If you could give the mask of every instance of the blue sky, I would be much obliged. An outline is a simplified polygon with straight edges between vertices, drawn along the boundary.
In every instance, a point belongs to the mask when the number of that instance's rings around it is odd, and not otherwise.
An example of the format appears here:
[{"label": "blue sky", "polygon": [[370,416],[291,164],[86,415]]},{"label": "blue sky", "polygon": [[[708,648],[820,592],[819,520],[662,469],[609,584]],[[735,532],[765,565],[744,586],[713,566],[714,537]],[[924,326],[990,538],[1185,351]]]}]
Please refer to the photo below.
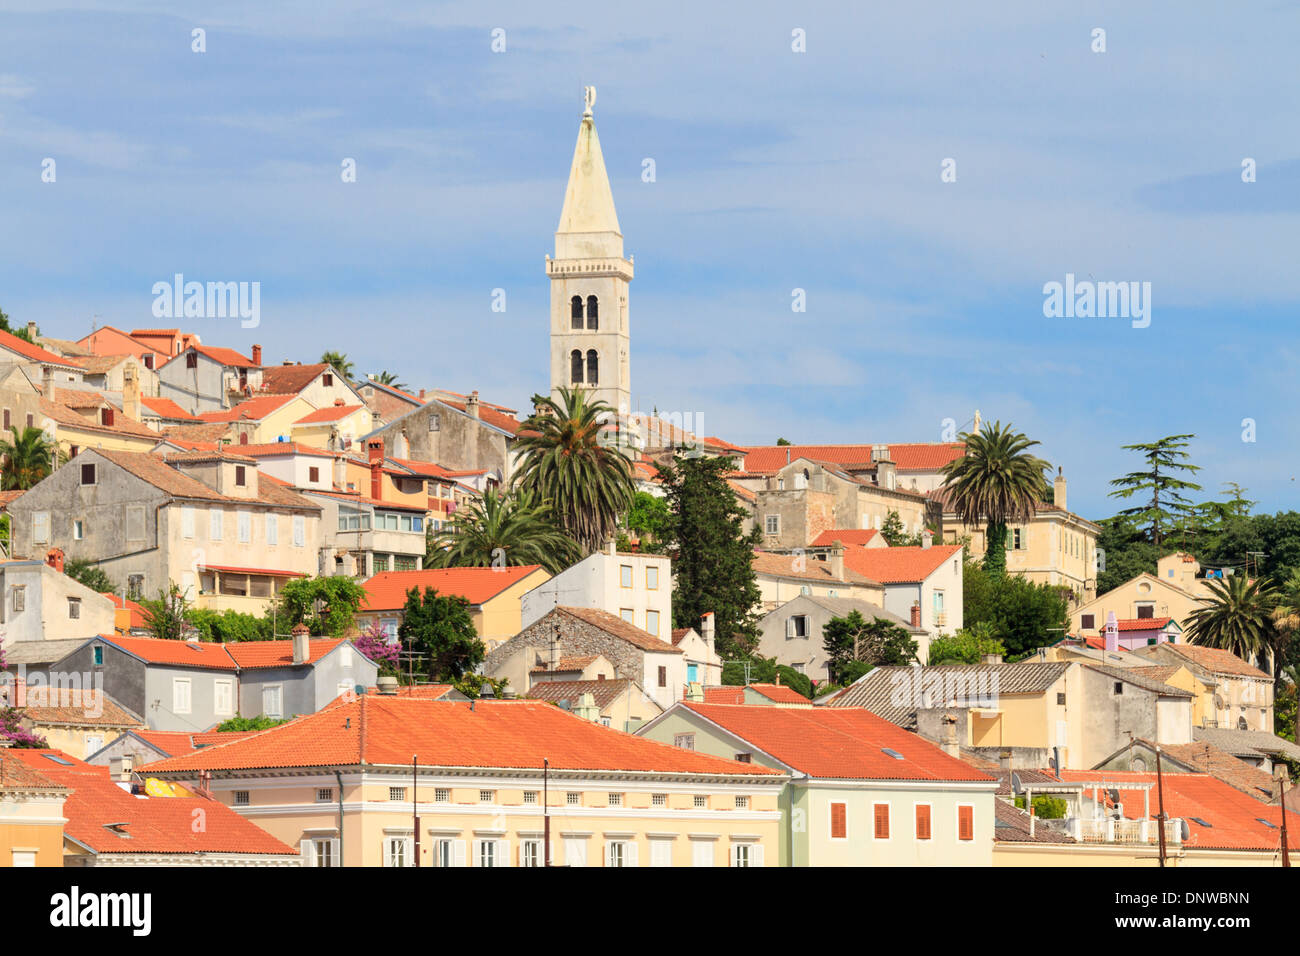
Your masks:
[{"label": "blue sky", "polygon": [[[181,271],[188,279],[260,281],[262,326],[206,318],[193,324],[205,341],[309,362],[327,348],[346,351],[361,371],[393,370],[408,384],[471,390],[521,408],[548,384],[546,255],[551,247],[587,83],[598,87],[596,118],[635,278],[631,293],[633,391],[640,406],[703,415],[704,431],[742,443],[939,441],[943,419],[1001,418],[1042,441],[1041,455],[1066,469],[1072,508],[1092,518],[1114,513],[1106,483],[1137,464],[1119,445],[1189,431],[1207,497],[1236,480],[1267,510],[1295,507],[1299,471],[1296,231],[1300,221],[1300,87],[1293,80],[1300,5],[998,3],[650,5],[539,4],[36,2],[0,2],[0,308],[56,337],[80,338],[97,321],[129,328],[153,325],[151,285]],[[1137,330],[1125,318],[1044,318],[1042,286],[1066,275],[1152,283],[1152,324]],[[206,29],[207,53],[191,53],[192,28]],[[343,158],[357,160],[357,183],[340,181]],[[792,289],[806,289],[807,312],[791,312]],[[56,159],[57,182],[41,182],[43,158]],[[957,182],[940,182],[943,159],[956,160]],[[494,288],[506,289],[507,312],[490,311]],[[1257,162],[1257,182],[1240,181],[1245,157]],[[793,29],[806,30],[806,53],[791,52]],[[1106,29],[1106,53],[1091,51],[1095,27]],[[656,182],[641,182],[644,158],[656,160]],[[506,30],[506,52],[489,48],[496,27]],[[1244,418],[1256,421],[1256,442],[1242,442]]]}]

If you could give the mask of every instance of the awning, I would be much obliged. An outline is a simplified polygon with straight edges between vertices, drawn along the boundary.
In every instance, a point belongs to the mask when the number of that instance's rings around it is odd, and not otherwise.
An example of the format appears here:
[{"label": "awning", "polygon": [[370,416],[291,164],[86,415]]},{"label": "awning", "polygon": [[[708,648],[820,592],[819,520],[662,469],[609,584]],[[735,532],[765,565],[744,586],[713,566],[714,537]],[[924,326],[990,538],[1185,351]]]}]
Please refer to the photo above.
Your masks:
[{"label": "awning", "polygon": [[229,566],[203,565],[198,568],[202,571],[215,571],[225,573],[256,575],[275,577],[306,577],[307,573],[290,571],[279,569],[269,569]]}]

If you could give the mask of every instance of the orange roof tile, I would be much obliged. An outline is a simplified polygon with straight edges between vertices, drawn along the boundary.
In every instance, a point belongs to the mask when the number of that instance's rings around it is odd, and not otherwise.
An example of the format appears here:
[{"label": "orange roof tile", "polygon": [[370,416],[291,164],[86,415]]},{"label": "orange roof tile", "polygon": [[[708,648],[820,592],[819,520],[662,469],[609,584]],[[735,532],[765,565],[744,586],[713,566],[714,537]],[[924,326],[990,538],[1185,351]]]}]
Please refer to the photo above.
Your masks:
[{"label": "orange roof tile", "polygon": [[[99,855],[144,854],[224,854],[297,856],[298,851],[281,842],[222,803],[202,797],[141,797],[126,792],[111,779],[108,767],[94,766],[56,750],[31,749],[5,752],[56,783],[72,790],[64,804],[64,835]],[[203,827],[194,827],[197,811],[203,812]]]},{"label": "orange roof tile", "polygon": [[756,550],[754,554],[753,568],[756,573],[784,577],[808,580],[828,585],[869,585],[878,583],[875,579],[864,575],[849,565],[847,549],[845,559],[845,580],[840,580],[833,575],[827,562],[789,554],[780,554]]},{"label": "orange roof tile", "polygon": [[960,545],[932,545],[929,549],[917,546],[876,548],[854,547],[845,549],[844,560],[845,566],[876,581],[886,584],[919,582],[924,580],[941,567],[944,561],[961,551]]},{"label": "orange roof tile", "polygon": [[511,768],[540,773],[544,758],[553,770],[666,773],[770,780],[776,772],[755,764],[746,764],[662,744],[585,721],[545,702],[526,700],[461,702],[367,694],[235,742],[208,747],[188,755],[165,759],[147,766],[144,773],[190,778],[199,770],[268,769],[356,765],[409,766],[414,753],[425,767]]},{"label": "orange roof tile", "polygon": [[[115,646],[149,663],[205,669],[222,670],[254,669],[292,665],[292,641],[288,640],[236,642],[232,643],[198,642],[139,637],[99,635],[98,639]],[[307,663],[315,663],[344,641],[340,639],[310,639],[309,644],[309,657]]]},{"label": "orange roof tile", "polygon": [[364,405],[335,405],[333,406],[326,406],[315,410],[294,422],[299,425],[325,423],[339,420],[364,409]]},{"label": "orange roof tile", "polygon": [[191,344],[171,358],[166,364],[170,364],[183,356],[191,349],[211,359],[224,367],[245,368],[260,368],[251,359],[232,349],[223,347],[215,347]]},{"label": "orange roof tile", "polygon": [[[756,447],[749,449],[743,460],[743,470],[749,472],[774,471],[801,457],[844,465],[871,466],[873,444],[854,444],[850,445],[801,445]],[[949,462],[964,455],[965,444],[958,442],[946,443],[920,443],[888,444],[889,454],[898,471],[936,471]]]},{"label": "orange roof tile", "polygon": [[6,331],[0,330],[0,347],[17,354],[30,361],[70,368],[81,368],[80,364],[75,360],[63,357],[31,343]]},{"label": "orange roof tile", "polygon": [[140,397],[141,406],[162,419],[193,422],[197,423],[202,420],[183,409],[174,401],[168,398],[150,397]]},{"label": "orange roof tile", "polygon": [[1251,665],[1238,656],[1229,651],[1195,644],[1178,644],[1166,643],[1158,646],[1169,649],[1195,664],[1210,672],[1229,675],[1272,679],[1270,675]]},{"label": "orange roof tile", "polygon": [[[1220,849],[1274,850],[1280,847],[1280,807],[1265,805],[1243,792],[1208,774],[1166,772],[1161,775],[1164,792],[1165,814],[1171,818],[1181,818],[1188,823],[1190,835],[1183,846]],[[1091,784],[1097,782],[1101,788],[1118,790],[1125,818],[1141,820],[1144,804],[1144,792],[1125,788],[1125,782],[1157,784],[1156,773],[1105,771],[1083,771],[1064,769],[1060,776],[1067,782]],[[1150,799],[1151,820],[1156,818],[1158,806],[1153,790]],[[1273,826],[1260,822],[1260,818],[1268,820]],[[1198,820],[1204,820],[1209,826],[1202,825]]]},{"label": "orange roof tile", "polygon": [[539,569],[540,564],[499,568],[482,568],[474,567],[380,572],[362,583],[367,593],[361,605],[361,611],[396,610],[404,607],[408,591],[415,586],[423,594],[425,587],[432,587],[440,594],[458,595],[465,598],[472,605],[481,605]]},{"label": "orange roof tile", "polygon": [[701,716],[790,767],[814,777],[846,779],[982,781],[993,783],[993,779],[920,737],[862,708],[791,708],[683,702],[679,705]]},{"label": "orange roof tile", "polygon": [[674,653],[679,654],[683,652],[672,644],[661,640],[648,632],[627,622],[618,616],[602,610],[591,608],[559,605],[556,611],[575,617],[604,631],[609,634],[622,639],[645,651],[656,653]]},{"label": "orange roof tile", "polygon": [[297,395],[259,395],[243,401],[229,409],[202,413],[197,417],[207,423],[226,423],[244,420],[259,421],[296,399]]},{"label": "orange roof tile", "polygon": [[289,394],[297,394],[323,373],[331,369],[326,363],[314,363],[306,365],[299,364],[274,366],[265,366],[262,370],[262,390],[270,393]]},{"label": "orange roof tile", "polygon": [[768,683],[754,683],[741,686],[715,686],[702,688],[704,695],[704,704],[745,704],[744,692],[747,688],[776,703],[786,703],[810,705],[812,701],[786,686]]},{"label": "orange roof tile", "polygon": [[[293,662],[293,642],[289,640],[231,642],[224,646],[241,670],[245,670],[291,666]],[[316,663],[341,644],[349,643],[342,639],[322,639],[309,639],[308,645],[309,653],[307,663]]]}]

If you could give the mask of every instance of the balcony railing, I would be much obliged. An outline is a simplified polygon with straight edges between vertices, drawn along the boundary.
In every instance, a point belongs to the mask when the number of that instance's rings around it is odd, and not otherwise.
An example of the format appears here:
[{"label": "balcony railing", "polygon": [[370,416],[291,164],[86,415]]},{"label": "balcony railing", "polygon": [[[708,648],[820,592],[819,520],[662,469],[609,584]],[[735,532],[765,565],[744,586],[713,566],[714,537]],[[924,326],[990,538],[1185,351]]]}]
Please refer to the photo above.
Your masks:
[{"label": "balcony railing", "polygon": [[[1137,845],[1155,844],[1159,842],[1159,834],[1156,820],[1145,820],[1105,818],[1075,818],[1067,821],[1067,828],[1077,840],[1087,843],[1103,843]],[[1172,819],[1165,822],[1167,844],[1181,844],[1182,820]]]}]

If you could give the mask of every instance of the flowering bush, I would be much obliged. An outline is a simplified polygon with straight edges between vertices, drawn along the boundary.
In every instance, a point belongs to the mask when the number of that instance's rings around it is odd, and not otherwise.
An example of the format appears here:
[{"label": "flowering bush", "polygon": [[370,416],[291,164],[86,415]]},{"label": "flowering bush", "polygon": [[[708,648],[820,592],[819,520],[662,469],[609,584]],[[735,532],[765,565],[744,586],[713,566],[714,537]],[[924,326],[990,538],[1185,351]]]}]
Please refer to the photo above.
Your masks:
[{"label": "flowering bush", "polygon": [[[11,707],[0,707],[0,740],[11,740],[11,746],[17,748],[48,748],[48,743],[44,738],[29,731],[20,724],[23,714],[22,709]],[[0,677],[7,684],[11,678],[5,671],[6,663],[2,644],[0,644]]]},{"label": "flowering bush", "polygon": [[354,642],[356,648],[362,654],[379,665],[381,674],[389,675],[398,673],[399,649],[397,643],[389,643],[386,630],[380,622],[374,621],[366,628]]}]

